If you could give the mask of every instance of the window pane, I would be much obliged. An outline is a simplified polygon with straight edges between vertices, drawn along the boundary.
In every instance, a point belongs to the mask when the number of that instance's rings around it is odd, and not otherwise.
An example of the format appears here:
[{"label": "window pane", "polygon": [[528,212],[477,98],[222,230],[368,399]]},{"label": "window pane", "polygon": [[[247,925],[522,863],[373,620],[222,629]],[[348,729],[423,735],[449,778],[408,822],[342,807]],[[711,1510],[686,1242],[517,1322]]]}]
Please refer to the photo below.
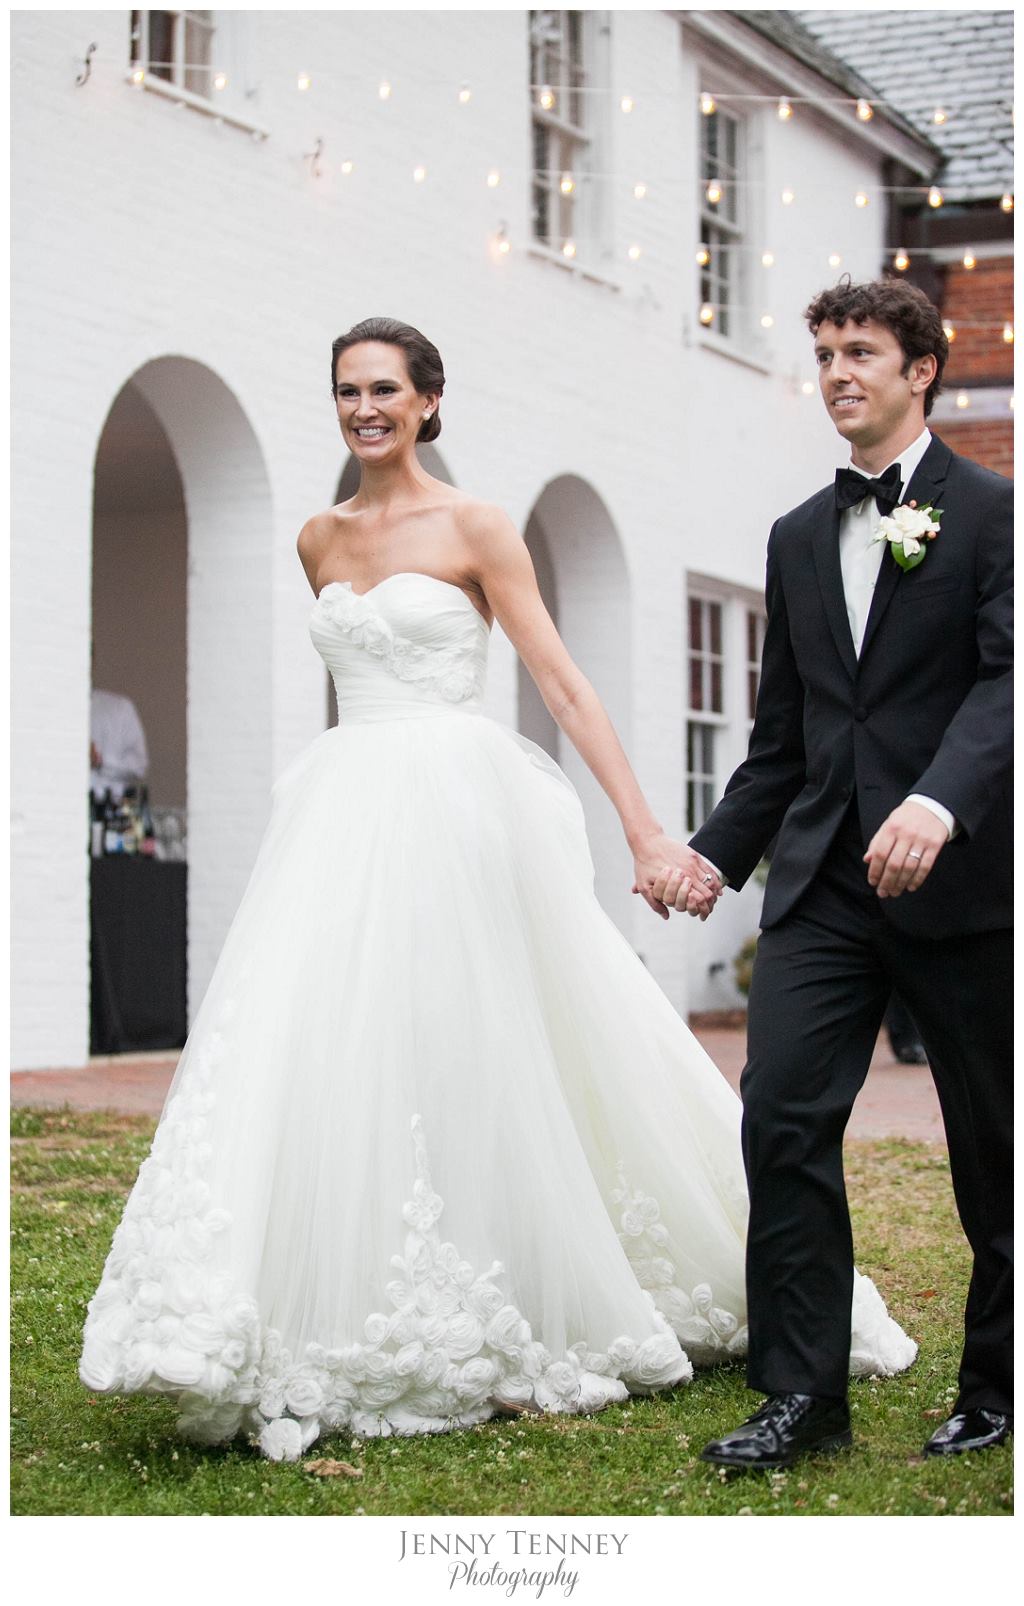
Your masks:
[{"label": "window pane", "polygon": [[174,14],[166,11],[150,11],[148,15],[149,45],[149,70],[155,76],[170,81],[172,77],[174,26]]},{"label": "window pane", "polygon": [[689,645],[691,651],[700,651],[703,645],[702,626],[702,606],[699,599],[691,598],[689,602],[689,619],[690,641]]},{"label": "window pane", "polygon": [[691,657],[689,666],[690,692],[689,701],[690,707],[696,710],[702,710],[704,706],[703,691],[702,660],[698,657]]},{"label": "window pane", "polygon": [[753,720],[755,716],[759,677],[756,670],[750,669],[748,673],[748,718]]},{"label": "window pane", "polygon": [[720,656],[722,652],[722,606],[718,603],[709,603],[708,608],[710,617],[711,633],[710,651]]},{"label": "window pane", "polygon": [[718,661],[712,661],[710,665],[711,679],[710,710],[717,713],[723,712],[723,689],[722,664]]}]

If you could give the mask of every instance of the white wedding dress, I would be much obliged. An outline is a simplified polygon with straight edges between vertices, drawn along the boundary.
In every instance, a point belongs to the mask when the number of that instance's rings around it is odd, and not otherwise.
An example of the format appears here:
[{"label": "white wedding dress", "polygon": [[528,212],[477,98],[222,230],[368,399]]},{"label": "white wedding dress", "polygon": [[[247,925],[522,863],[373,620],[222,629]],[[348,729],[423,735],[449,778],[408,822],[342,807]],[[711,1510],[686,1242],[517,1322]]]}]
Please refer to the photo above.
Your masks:
[{"label": "white wedding dress", "polygon": [[[336,680],[340,724],[319,736],[275,784],[271,817],[252,875],[183,1054],[154,1141],[128,1201],[88,1315],[79,1375],[91,1391],[178,1395],[183,1434],[209,1444],[247,1433],[269,1457],[293,1459],[332,1428],[363,1436],[435,1432],[476,1423],[504,1408],[580,1412],[690,1379],[693,1367],[738,1357],[745,1349],[743,1249],[746,1201],[739,1142],[740,1103],[595,899],[580,801],[559,768],[534,745],[480,713],[489,630],[465,592],[429,575],[399,572],[360,596],[346,583],[327,584],[313,608],[310,634]],[[917,1353],[867,1278],[856,1278],[851,1372],[894,1373]]]}]

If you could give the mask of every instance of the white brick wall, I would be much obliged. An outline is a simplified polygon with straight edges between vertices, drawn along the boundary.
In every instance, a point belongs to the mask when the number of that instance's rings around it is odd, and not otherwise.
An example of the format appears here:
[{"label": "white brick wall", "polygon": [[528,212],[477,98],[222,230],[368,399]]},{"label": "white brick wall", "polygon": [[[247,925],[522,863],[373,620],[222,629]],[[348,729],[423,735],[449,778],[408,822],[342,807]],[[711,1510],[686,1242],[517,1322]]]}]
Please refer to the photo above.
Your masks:
[{"label": "white brick wall", "polygon": [[[196,1005],[255,851],[274,774],[323,727],[324,675],[305,634],[310,596],[293,550],[301,522],[333,499],[341,458],[328,387],[330,339],[356,319],[385,312],[419,325],[440,345],[448,375],[441,448],[456,484],[504,505],[521,529],[550,482],[575,475],[587,495],[545,502],[547,530],[563,579],[563,620],[582,668],[607,692],[651,801],[669,829],[682,830],[683,582],[689,568],[758,589],[769,518],[813,489],[841,457],[819,405],[794,389],[810,367],[800,308],[832,271],[823,260],[836,240],[855,274],[872,273],[882,240],[880,207],[854,212],[851,192],[878,177],[879,153],[830,130],[760,120],[766,190],[764,229],[780,260],[763,287],[778,320],[754,368],[700,345],[695,310],[697,57],[669,12],[612,12],[606,138],[612,284],[591,280],[529,253],[529,122],[525,12],[241,12],[218,14],[232,33],[232,102],[271,132],[266,143],[126,83],[128,11],[14,13],[14,712],[14,1064],[24,1067],[83,1063],[88,1046],[88,908],[84,836],[88,730],[91,481],[96,448],[110,404],[132,375],[158,413],[180,464],[189,519],[189,764],[192,1006]],[[659,923],[621,888],[622,850],[585,778],[602,886],[624,927],[679,1006],[721,1001],[707,974],[715,923]],[[491,706],[514,722],[517,680],[506,642],[495,640]],[[811,202],[783,215],[774,193],[793,172]],[[75,88],[77,61],[89,39],[99,43],[89,84]],[[504,219],[516,249],[498,260],[488,242]],[[608,523],[591,548],[587,519],[599,504]],[[754,928],[756,893],[729,926]],[[302,157],[325,138],[321,179]],[[307,96],[294,88],[299,68],[315,75]],[[617,109],[627,90],[638,102],[630,118]],[[504,173],[497,191],[483,183],[490,166]],[[468,107],[455,98],[463,79],[474,87]],[[635,238],[645,250],[635,265],[624,254]],[[395,87],[386,105],[376,95],[382,77]],[[757,510],[746,508],[745,484],[757,485]],[[642,204],[631,196],[637,178],[650,186]],[[423,185],[410,181],[415,162],[429,168]]]}]

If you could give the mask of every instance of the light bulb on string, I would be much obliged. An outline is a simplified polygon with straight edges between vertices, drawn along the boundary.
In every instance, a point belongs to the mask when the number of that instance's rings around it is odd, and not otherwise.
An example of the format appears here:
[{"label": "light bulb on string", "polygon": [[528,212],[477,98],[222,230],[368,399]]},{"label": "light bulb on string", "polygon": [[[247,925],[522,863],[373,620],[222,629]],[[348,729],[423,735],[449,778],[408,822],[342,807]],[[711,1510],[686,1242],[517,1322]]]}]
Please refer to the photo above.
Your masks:
[{"label": "light bulb on string", "polygon": [[813,382],[809,380],[805,380],[801,385],[801,393],[805,396],[812,396],[817,388]]},{"label": "light bulb on string", "polygon": [[133,85],[140,87],[144,84],[146,75],[144,69],[138,68],[131,74]]},{"label": "light bulb on string", "polygon": [[385,101],[390,99],[392,92],[392,85],[387,81],[382,81],[378,87],[378,96],[380,100]]},{"label": "light bulb on string", "polygon": [[703,116],[710,116],[716,111],[716,102],[713,95],[707,92],[703,92],[700,97],[700,109]]},{"label": "light bulb on string", "polygon": [[944,108],[940,106],[935,108],[932,115],[932,121],[934,125],[941,126],[945,124],[947,120],[947,114]]},{"label": "light bulb on string", "polygon": [[508,236],[506,225],[502,222],[499,226],[495,236],[495,248],[499,255],[506,256],[511,252],[511,242]]},{"label": "light bulb on string", "polygon": [[629,114],[634,110],[635,102],[631,96],[626,95],[621,98],[620,103],[621,111],[625,114]]},{"label": "light bulb on string", "polygon": [[774,265],[775,261],[774,253],[770,251],[765,251],[761,257],[762,266],[768,268]]},{"label": "light bulb on string", "polygon": [[722,191],[721,186],[717,180],[711,180],[708,184],[706,190],[706,199],[710,205],[718,205],[722,198]]},{"label": "light bulb on string", "polygon": [[856,110],[856,114],[859,120],[865,123],[873,119],[874,114],[874,110],[869,100],[861,98],[857,100]]},{"label": "light bulb on string", "polygon": [[707,266],[710,262],[710,254],[707,248],[703,246],[696,251],[696,261],[699,266]]},{"label": "light bulb on string", "polygon": [[976,266],[976,258],[971,251],[966,251],[962,259],[962,265],[965,270],[972,271]]},{"label": "light bulb on string", "polygon": [[629,246],[627,254],[630,260],[634,262],[638,261],[642,254],[641,247],[635,243]]},{"label": "light bulb on string", "polygon": [[896,253],[893,262],[893,266],[900,272],[906,271],[910,264],[910,258],[904,249],[900,248]]},{"label": "light bulb on string", "polygon": [[793,109],[790,102],[787,98],[783,97],[779,100],[777,107],[777,116],[780,121],[787,121],[791,119],[793,115]]},{"label": "light bulb on string", "polygon": [[347,176],[351,174],[355,165],[351,159],[345,159],[340,164],[340,171],[343,175]]},{"label": "light bulb on string", "polygon": [[781,193],[781,200],[782,204],[787,206],[792,204],[795,198],[794,192],[790,188],[785,188]]},{"label": "light bulb on string", "polygon": [[854,197],[854,202],[857,207],[862,209],[868,206],[869,202],[868,194],[863,190],[859,190]]},{"label": "light bulb on string", "polygon": [[1005,344],[1013,344],[1015,339],[1015,332],[1012,323],[1008,322],[1004,324],[1002,332],[1002,338]]},{"label": "light bulb on string", "polygon": [[957,332],[954,324],[948,321],[944,321],[942,327],[948,342],[951,343],[955,341]]},{"label": "light bulb on string", "polygon": [[647,196],[648,188],[646,182],[637,182],[634,186],[633,190],[634,198],[638,200],[642,200]]},{"label": "light bulb on string", "polygon": [[956,406],[959,410],[966,410],[970,405],[971,398],[966,391],[962,390],[956,394],[955,402]]},{"label": "light bulb on string", "polygon": [[772,314],[766,312],[760,317],[760,326],[766,330],[773,327],[775,321]]},{"label": "light bulb on string", "polygon": [[539,103],[542,109],[549,111],[553,110],[556,103],[556,97],[554,92],[549,85],[543,85],[540,90],[538,97]]},{"label": "light bulb on string", "polygon": [[472,97],[472,91],[468,83],[463,83],[460,88],[457,96],[459,103],[463,105],[468,104]]},{"label": "light bulb on string", "polygon": [[488,171],[486,179],[487,186],[493,189],[497,187],[501,181],[501,175],[498,169],[494,168]]},{"label": "light bulb on string", "polygon": [[297,78],[297,89],[301,92],[305,92],[309,90],[312,82],[311,77],[307,72],[300,72]]},{"label": "light bulb on string", "polygon": [[842,265],[842,258],[840,254],[833,252],[828,256],[828,264],[831,268],[836,269]]},{"label": "light bulb on string", "polygon": [[710,326],[714,320],[714,307],[709,303],[703,303],[700,308],[699,319],[702,325],[706,327]]},{"label": "light bulb on string", "polygon": [[942,190],[937,186],[933,185],[928,192],[928,205],[936,209],[942,206],[944,202],[944,198]]},{"label": "light bulb on string", "polygon": [[427,173],[426,167],[422,165],[417,165],[412,172],[413,181],[417,183],[422,183],[426,179]]},{"label": "light bulb on string", "polygon": [[213,78],[213,87],[217,90],[222,90],[226,88],[228,83],[228,78],[226,73],[220,71],[215,74]]},{"label": "light bulb on string", "polygon": [[1005,213],[1011,213],[1014,209],[1014,195],[1008,192],[1003,194],[1000,200],[1000,208]]},{"label": "light bulb on string", "polygon": [[563,173],[559,186],[561,194],[568,196],[574,192],[575,188],[575,181],[571,173]]},{"label": "light bulb on string", "polygon": [[575,258],[577,251],[576,242],[570,238],[564,241],[562,247],[562,253],[567,259],[571,259]]}]

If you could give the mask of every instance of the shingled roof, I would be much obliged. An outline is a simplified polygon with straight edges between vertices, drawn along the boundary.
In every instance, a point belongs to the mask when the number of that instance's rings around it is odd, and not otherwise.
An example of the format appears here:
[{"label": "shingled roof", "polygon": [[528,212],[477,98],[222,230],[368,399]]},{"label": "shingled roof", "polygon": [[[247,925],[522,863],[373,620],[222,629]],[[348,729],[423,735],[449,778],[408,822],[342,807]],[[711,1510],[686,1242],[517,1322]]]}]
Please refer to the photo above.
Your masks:
[{"label": "shingled roof", "polygon": [[[989,199],[1013,188],[1013,11],[960,9],[947,11],[867,9],[803,10],[791,14],[822,44],[873,85],[877,96],[890,103],[941,150],[943,161],[936,177],[950,200]],[[947,121],[937,126],[932,118],[937,106],[947,111]]]}]

